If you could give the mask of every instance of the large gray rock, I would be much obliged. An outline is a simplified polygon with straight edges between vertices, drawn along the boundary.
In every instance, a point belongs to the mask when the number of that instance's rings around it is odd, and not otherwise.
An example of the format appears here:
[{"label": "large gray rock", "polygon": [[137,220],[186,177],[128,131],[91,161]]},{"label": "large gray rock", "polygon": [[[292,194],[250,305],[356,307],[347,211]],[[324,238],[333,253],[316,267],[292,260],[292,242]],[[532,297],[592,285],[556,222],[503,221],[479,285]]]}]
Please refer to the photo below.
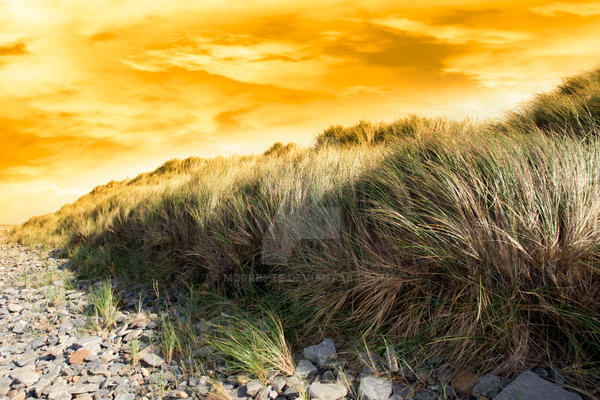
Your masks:
[{"label": "large gray rock", "polygon": [[575,393],[567,391],[556,385],[540,377],[536,374],[528,370],[522,373],[501,392],[494,400],[512,400],[516,399],[539,400],[581,400],[581,397]]},{"label": "large gray rock", "polygon": [[318,400],[337,400],[342,398],[346,396],[348,391],[345,385],[334,383],[327,383],[313,382],[309,387],[309,393],[312,398]]},{"label": "large gray rock", "polygon": [[309,379],[313,377],[314,377],[317,372],[317,368],[308,360],[303,359],[299,361],[296,367],[296,376],[297,376],[302,379]]},{"label": "large gray rock", "polygon": [[317,364],[321,368],[325,367],[332,361],[337,359],[337,354],[335,348],[334,342],[330,339],[327,338],[319,344],[307,347],[303,349],[303,354],[305,358]]},{"label": "large gray rock", "polygon": [[254,381],[249,381],[246,385],[246,394],[251,397],[255,397],[258,393],[263,387],[263,385],[260,381],[252,380]]},{"label": "large gray rock", "polygon": [[474,386],[472,392],[474,396],[479,397],[483,397],[489,399],[494,399],[496,395],[502,391],[506,386],[508,382],[504,379],[496,375],[490,374],[482,376]]},{"label": "large gray rock", "polygon": [[370,376],[361,378],[359,391],[362,393],[362,398],[365,400],[387,400],[391,396],[392,392],[392,382],[382,379]]}]

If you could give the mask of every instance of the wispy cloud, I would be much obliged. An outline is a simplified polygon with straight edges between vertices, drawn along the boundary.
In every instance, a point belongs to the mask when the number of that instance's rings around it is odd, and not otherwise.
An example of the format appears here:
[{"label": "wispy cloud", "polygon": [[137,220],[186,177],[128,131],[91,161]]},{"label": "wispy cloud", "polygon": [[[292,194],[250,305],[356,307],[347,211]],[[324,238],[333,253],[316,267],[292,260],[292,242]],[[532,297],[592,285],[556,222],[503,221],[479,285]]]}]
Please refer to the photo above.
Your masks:
[{"label": "wispy cloud", "polygon": [[587,17],[600,15],[600,2],[594,1],[595,2],[573,3],[557,2],[532,8],[533,12],[543,15],[551,16],[555,16],[562,13],[567,14],[572,14]]},{"label": "wispy cloud", "polygon": [[11,44],[7,44],[1,45],[0,43],[0,56],[9,56],[22,55],[27,54],[27,49],[25,43],[15,43]]},{"label": "wispy cloud", "polygon": [[388,17],[384,18],[371,19],[369,22],[386,27],[419,35],[431,36],[442,41],[455,44],[482,43],[488,45],[506,45],[520,41],[532,39],[533,35],[527,32],[506,30],[486,29],[480,29],[449,25],[433,25],[422,22],[401,17]]}]

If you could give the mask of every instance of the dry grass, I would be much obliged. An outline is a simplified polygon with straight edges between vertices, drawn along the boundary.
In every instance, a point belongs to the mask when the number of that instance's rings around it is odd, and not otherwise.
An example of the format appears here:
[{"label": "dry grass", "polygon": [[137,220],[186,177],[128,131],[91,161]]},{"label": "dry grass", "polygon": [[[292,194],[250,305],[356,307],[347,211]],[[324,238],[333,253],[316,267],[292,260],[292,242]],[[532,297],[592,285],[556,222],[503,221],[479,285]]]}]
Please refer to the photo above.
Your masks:
[{"label": "dry grass", "polygon": [[[585,375],[600,363],[600,219],[600,144],[597,137],[600,118],[600,69],[570,80],[554,92],[542,95],[501,122],[474,123],[412,117],[389,124],[361,123],[353,127],[331,127],[318,137],[315,148],[275,145],[265,155],[227,158],[175,160],[154,171],[131,180],[104,185],[54,214],[33,219],[12,231],[12,238],[22,242],[66,246],[81,273],[96,275],[112,272],[148,281],[201,283],[204,289],[246,301],[263,296],[289,312],[282,315],[288,326],[302,326],[305,333],[327,330],[348,332],[381,331],[405,349],[451,356],[452,361],[513,372],[533,363],[547,363]],[[293,274],[291,281],[281,283],[231,279],[232,274]]]}]

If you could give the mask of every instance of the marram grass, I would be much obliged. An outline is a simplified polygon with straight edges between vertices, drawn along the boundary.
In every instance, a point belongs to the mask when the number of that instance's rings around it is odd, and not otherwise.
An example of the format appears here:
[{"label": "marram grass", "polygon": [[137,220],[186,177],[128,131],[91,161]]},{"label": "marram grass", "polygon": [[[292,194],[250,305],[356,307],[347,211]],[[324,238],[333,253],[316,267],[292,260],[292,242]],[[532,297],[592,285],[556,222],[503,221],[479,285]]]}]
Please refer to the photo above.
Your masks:
[{"label": "marram grass", "polygon": [[[354,127],[332,127],[319,136],[313,149],[277,144],[263,156],[176,160],[137,178],[100,187],[54,214],[37,217],[14,229],[11,237],[24,243],[64,246],[81,273],[96,275],[119,274],[146,281],[202,283],[204,289],[236,298],[262,297],[282,311],[283,326],[302,326],[300,334],[380,332],[404,350],[447,356],[454,362],[513,372],[534,364],[551,364],[583,377],[600,363],[600,146],[600,69],[569,80],[552,93],[544,94],[499,122],[460,122],[412,117],[389,124],[361,123]],[[286,278],[267,282],[245,278],[267,274]]]}]

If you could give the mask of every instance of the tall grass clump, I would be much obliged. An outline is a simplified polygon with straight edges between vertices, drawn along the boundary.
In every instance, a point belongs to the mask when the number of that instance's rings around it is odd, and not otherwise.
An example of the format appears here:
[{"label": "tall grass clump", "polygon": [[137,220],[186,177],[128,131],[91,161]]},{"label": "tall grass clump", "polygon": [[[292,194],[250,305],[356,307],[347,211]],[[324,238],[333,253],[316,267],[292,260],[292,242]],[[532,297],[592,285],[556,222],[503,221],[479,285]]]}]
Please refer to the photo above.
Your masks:
[{"label": "tall grass clump", "polygon": [[457,122],[443,118],[427,118],[411,115],[411,116],[388,123],[374,123],[364,120],[355,125],[347,126],[335,125],[324,130],[316,139],[316,147],[329,146],[344,146],[371,145],[381,143],[387,143],[403,139],[450,134],[461,135],[470,132],[476,128],[476,124],[470,121]]},{"label": "tall grass clump", "polygon": [[528,132],[539,130],[546,132],[556,132],[577,137],[583,137],[593,135],[597,137],[600,133],[600,68],[592,71],[567,79],[557,88],[550,92],[537,95],[533,101],[525,105],[519,110],[512,112],[503,124],[505,129],[511,132]]},{"label": "tall grass clump", "polygon": [[359,205],[347,216],[349,229],[337,248],[329,252],[306,252],[291,267],[300,273],[309,270],[316,274],[335,278],[297,286],[292,289],[298,301],[306,301],[318,311],[312,316],[314,325],[327,324],[355,328],[384,330],[396,337],[441,354],[451,354],[454,359],[489,361],[512,371],[550,356],[552,362],[581,365],[590,360],[600,360],[600,297],[597,287],[600,282],[600,145],[596,139],[583,143],[573,138],[537,136],[490,137],[486,135],[458,141],[443,139],[401,145],[376,169],[365,175],[357,187]]},{"label": "tall grass clump", "polygon": [[247,372],[267,384],[268,378],[280,373],[289,376],[294,374],[295,369],[290,347],[285,337],[281,320],[272,313],[266,313],[264,318],[258,319],[246,316],[237,315],[228,317],[225,321],[215,325],[213,335],[210,341],[212,347],[220,354],[225,357],[227,364],[232,371],[239,372]]},{"label": "tall grass clump", "polygon": [[113,291],[113,288],[111,282],[107,280],[102,282],[97,286],[90,290],[89,297],[90,302],[93,308],[93,312],[96,323],[96,326],[106,328],[104,329],[109,329],[115,326],[117,317],[119,300]]}]

